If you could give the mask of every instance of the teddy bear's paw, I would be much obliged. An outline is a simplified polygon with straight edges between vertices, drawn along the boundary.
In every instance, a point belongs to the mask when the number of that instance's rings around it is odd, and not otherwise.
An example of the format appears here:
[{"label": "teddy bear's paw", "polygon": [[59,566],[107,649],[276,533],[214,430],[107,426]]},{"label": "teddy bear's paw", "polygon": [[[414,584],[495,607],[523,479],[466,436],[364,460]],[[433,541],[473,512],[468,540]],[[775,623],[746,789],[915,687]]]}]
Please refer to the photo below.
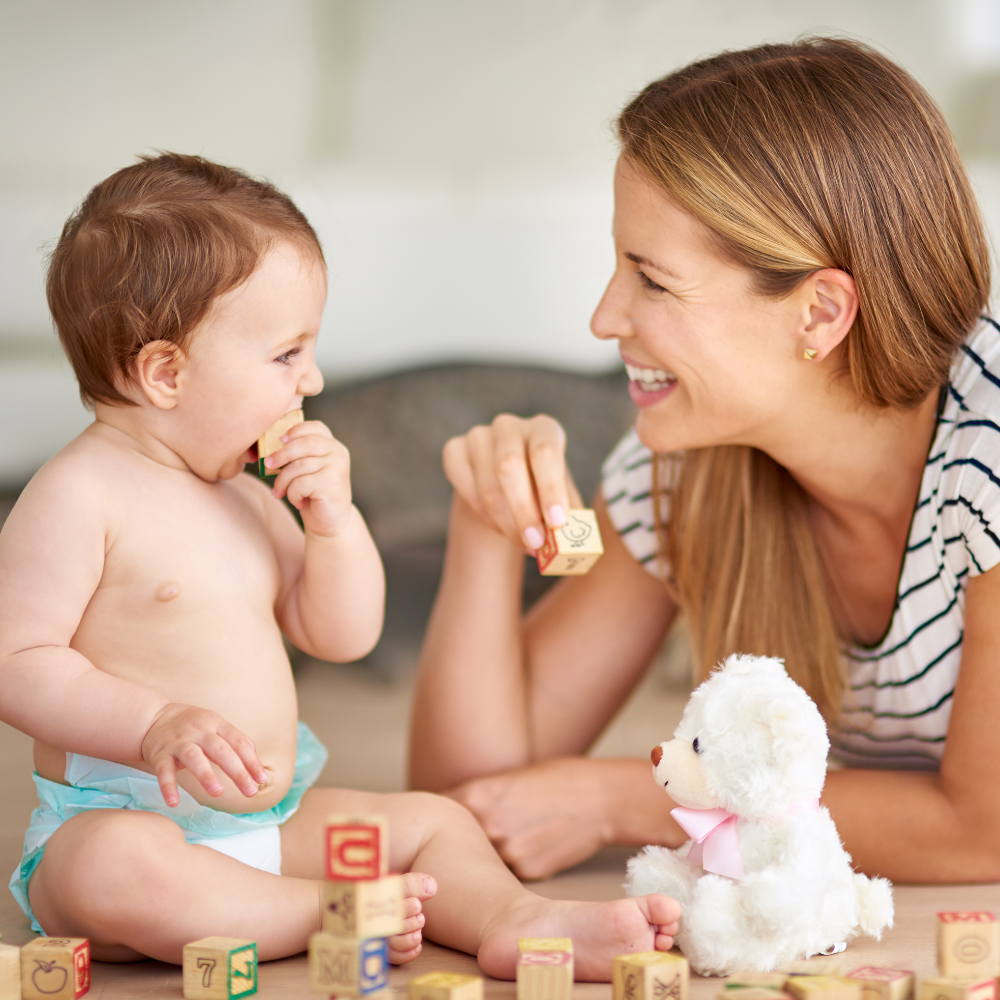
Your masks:
[{"label": "teddy bear's paw", "polygon": [[627,862],[627,877],[624,887],[627,895],[635,897],[653,894],[663,894],[677,900],[683,907],[688,899],[697,876],[689,863],[675,851],[665,848],[651,845]]},{"label": "teddy bear's paw", "polygon": [[847,947],[847,942],[838,942],[825,949],[821,950],[817,954],[821,956],[827,957],[843,953]]},{"label": "teddy bear's paw", "polygon": [[882,930],[893,927],[894,909],[891,883],[882,877],[869,878],[861,874],[854,874],[853,878],[858,912],[858,925],[862,932],[880,941]]}]

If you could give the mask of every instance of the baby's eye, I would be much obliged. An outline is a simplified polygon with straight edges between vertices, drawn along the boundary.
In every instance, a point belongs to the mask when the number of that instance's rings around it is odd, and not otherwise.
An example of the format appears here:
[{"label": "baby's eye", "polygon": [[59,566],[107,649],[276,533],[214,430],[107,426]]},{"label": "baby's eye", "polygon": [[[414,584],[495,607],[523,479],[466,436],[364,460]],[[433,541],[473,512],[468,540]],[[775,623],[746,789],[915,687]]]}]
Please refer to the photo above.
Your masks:
[{"label": "baby's eye", "polygon": [[275,360],[282,364],[289,364],[297,355],[301,353],[301,348],[296,347],[277,357]]},{"label": "baby's eye", "polygon": [[647,275],[643,271],[639,270],[636,272],[641,284],[649,290],[657,292],[665,292],[668,290],[655,282]]},{"label": "baby's eye", "polygon": [[699,744],[699,739],[695,738],[693,741],[693,748],[696,753],[700,753],[701,751]]}]

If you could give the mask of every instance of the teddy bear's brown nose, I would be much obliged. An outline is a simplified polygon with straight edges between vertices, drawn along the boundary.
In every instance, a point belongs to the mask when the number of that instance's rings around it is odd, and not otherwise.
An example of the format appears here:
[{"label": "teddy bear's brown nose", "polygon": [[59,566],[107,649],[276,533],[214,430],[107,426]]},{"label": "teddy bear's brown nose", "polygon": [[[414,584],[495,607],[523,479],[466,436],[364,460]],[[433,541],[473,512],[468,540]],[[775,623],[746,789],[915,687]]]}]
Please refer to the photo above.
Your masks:
[{"label": "teddy bear's brown nose", "polygon": [[658,745],[652,749],[650,756],[654,767],[658,765],[662,757],[663,751],[662,746]]}]

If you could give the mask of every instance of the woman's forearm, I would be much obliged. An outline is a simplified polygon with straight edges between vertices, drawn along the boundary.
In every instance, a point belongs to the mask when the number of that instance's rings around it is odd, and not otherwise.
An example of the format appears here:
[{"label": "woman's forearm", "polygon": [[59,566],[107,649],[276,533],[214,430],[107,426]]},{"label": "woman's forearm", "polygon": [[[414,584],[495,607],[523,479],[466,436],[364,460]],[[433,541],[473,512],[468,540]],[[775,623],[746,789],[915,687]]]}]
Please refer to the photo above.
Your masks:
[{"label": "woman's forearm", "polygon": [[412,788],[442,791],[472,778],[527,764],[530,758],[525,670],[522,657],[521,622],[521,590],[524,556],[504,538],[485,526],[456,494],[453,504],[443,575],[422,650],[413,707],[410,750],[410,783]]},{"label": "woman's forearm", "polygon": [[953,787],[937,773],[853,769],[829,772],[822,801],[829,808],[842,840],[856,867],[868,874],[881,875],[893,881],[931,883],[1000,882],[1000,845],[996,833],[1000,818],[980,789]]}]

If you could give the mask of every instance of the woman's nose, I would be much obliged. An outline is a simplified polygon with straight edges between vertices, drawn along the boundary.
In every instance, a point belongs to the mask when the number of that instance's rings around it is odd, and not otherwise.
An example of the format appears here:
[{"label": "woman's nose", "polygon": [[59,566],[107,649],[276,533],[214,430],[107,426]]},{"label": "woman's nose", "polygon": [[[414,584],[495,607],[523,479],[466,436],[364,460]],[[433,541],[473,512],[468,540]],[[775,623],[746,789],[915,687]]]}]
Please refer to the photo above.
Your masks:
[{"label": "woman's nose", "polygon": [[631,338],[634,334],[628,314],[628,294],[619,271],[615,272],[591,318],[590,327],[592,334],[597,338],[603,340]]},{"label": "woman's nose", "polygon": [[662,758],[663,752],[661,745],[657,745],[652,750],[650,754],[653,766],[657,766]]}]

